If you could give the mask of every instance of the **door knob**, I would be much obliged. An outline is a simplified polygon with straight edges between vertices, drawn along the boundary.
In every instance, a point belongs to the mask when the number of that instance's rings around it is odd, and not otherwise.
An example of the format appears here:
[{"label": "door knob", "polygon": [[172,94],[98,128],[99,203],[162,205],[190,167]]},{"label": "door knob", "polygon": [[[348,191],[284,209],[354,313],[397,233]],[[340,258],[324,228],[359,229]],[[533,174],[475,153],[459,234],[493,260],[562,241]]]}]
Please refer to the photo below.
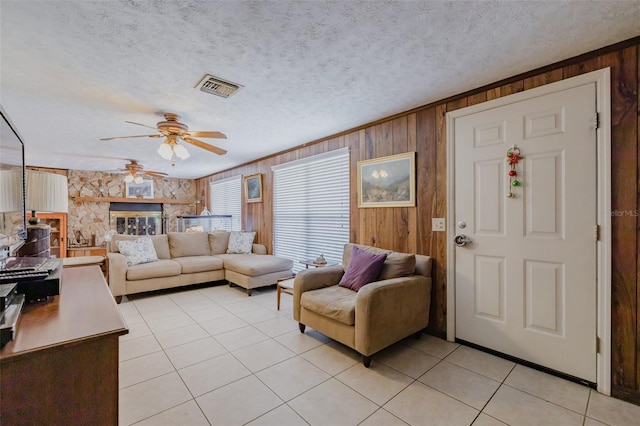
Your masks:
[{"label": "door knob", "polygon": [[466,235],[461,234],[454,237],[454,241],[455,245],[459,247],[463,247],[469,243],[473,243],[472,242]]}]

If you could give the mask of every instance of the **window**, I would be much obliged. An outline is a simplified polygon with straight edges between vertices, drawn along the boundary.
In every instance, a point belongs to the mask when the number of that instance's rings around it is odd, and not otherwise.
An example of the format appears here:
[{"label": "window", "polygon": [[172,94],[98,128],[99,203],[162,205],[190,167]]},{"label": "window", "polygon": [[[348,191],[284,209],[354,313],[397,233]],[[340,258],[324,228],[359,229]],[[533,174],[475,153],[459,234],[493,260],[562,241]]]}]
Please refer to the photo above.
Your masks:
[{"label": "window", "polygon": [[279,165],[273,167],[274,191],[274,254],[294,260],[294,273],[305,267],[298,261],[313,260],[323,254],[328,263],[341,262],[344,243],[349,243],[349,216],[350,212],[349,171],[349,150],[345,148]]},{"label": "window", "polygon": [[232,215],[232,230],[239,231],[242,229],[242,213],[241,202],[242,196],[241,187],[242,176],[238,175],[233,177],[213,182],[210,185],[210,198],[211,202],[210,209],[213,214],[228,214]]}]

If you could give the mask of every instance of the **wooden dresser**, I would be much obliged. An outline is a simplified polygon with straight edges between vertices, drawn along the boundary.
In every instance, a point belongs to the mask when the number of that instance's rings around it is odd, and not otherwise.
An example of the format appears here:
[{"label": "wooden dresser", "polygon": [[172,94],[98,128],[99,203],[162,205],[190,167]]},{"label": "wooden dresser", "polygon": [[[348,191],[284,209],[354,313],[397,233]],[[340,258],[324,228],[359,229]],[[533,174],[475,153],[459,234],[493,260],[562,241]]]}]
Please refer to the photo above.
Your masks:
[{"label": "wooden dresser", "polygon": [[0,351],[0,393],[1,397],[0,418],[3,424],[11,425],[26,424],[85,424],[116,425],[118,421],[118,358],[119,336],[129,332],[98,265],[64,269],[60,289],[60,295],[50,299],[46,302],[26,305],[23,309],[15,338]]}]

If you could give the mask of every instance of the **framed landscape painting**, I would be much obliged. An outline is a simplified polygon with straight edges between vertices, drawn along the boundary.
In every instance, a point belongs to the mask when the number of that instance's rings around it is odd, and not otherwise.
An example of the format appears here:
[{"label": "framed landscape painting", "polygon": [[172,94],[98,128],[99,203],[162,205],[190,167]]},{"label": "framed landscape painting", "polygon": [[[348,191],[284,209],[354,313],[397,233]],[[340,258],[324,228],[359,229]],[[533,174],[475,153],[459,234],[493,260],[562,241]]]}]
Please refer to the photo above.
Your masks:
[{"label": "framed landscape painting", "polygon": [[261,173],[252,175],[244,177],[246,201],[249,203],[262,201],[262,182]]},{"label": "framed landscape painting", "polygon": [[126,198],[154,198],[154,189],[153,180],[144,180],[142,183],[138,184],[134,182],[130,182],[126,183]]},{"label": "framed landscape painting", "polygon": [[396,155],[361,161],[357,162],[357,173],[358,207],[363,208],[388,207],[415,207],[415,151]]}]

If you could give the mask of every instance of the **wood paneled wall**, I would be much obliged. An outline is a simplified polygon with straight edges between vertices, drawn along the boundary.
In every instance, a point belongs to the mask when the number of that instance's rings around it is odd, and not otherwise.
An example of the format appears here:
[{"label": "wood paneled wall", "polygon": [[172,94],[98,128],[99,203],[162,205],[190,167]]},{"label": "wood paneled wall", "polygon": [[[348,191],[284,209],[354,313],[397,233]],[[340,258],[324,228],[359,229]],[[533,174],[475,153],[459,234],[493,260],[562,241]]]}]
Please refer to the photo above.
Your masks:
[{"label": "wood paneled wall", "polygon": [[[640,254],[637,248],[640,232],[637,213],[640,209],[639,185],[640,145],[639,93],[640,71],[640,37],[533,71],[355,129],[204,178],[197,180],[197,195],[208,205],[208,182],[236,175],[263,174],[264,202],[243,205],[244,228],[257,231],[257,239],[272,250],[272,179],[271,166],[343,147],[350,147],[351,157],[351,241],[399,251],[431,255],[435,259],[434,282],[429,331],[443,337],[446,331],[446,233],[431,231],[431,217],[446,217],[446,135],[445,116],[447,112],[606,67],[611,67],[612,129],[612,210],[627,213],[612,218],[612,390],[614,396],[640,404],[640,344],[638,337],[640,326],[638,319],[640,296],[638,281],[640,270]],[[357,209],[355,181],[356,161],[400,153],[416,150],[417,207],[412,208]]]}]

